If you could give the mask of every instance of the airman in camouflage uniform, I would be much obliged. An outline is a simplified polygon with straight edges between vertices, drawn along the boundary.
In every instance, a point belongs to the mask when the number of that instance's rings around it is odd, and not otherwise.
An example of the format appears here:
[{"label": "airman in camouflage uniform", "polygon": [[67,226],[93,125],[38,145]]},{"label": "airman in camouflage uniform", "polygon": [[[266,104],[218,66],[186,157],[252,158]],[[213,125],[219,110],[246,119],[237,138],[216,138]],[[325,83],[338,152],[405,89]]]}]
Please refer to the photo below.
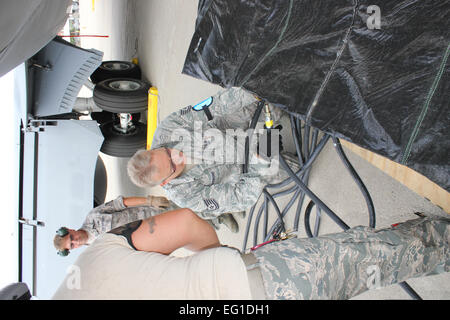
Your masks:
[{"label": "airman in camouflage uniform", "polygon": [[256,256],[262,275],[267,299],[348,299],[367,290],[402,282],[409,278],[418,277],[450,271],[450,252],[449,248],[450,232],[450,219],[442,218],[420,218],[402,223],[389,228],[378,230],[361,226],[350,229],[344,232],[305,239],[295,238],[283,241],[273,242],[257,249],[252,253]]},{"label": "airman in camouflage uniform", "polygon": [[99,235],[107,232],[115,228],[131,222],[148,218],[167,211],[178,209],[178,207],[172,203],[169,203],[169,207],[159,208],[147,205],[131,206],[128,207],[124,205],[123,196],[120,196],[115,199],[96,207],[90,211],[80,229],[85,230],[89,235],[87,244],[92,243]]},{"label": "airman in camouflage uniform", "polygon": [[[258,200],[263,188],[267,184],[287,178],[287,173],[279,167],[276,157],[270,161],[263,160],[255,155],[256,147],[256,140],[253,134],[250,149],[248,172],[242,173],[245,139],[236,138],[231,144],[226,130],[233,130],[238,133],[248,129],[257,106],[258,100],[254,95],[241,88],[232,88],[220,92],[212,97],[212,104],[208,107],[213,118],[209,120],[204,111],[196,111],[190,106],[173,113],[161,122],[156,129],[151,149],[166,148],[173,148],[191,156],[193,166],[163,186],[168,198],[179,206],[185,208],[189,208],[205,219],[214,219],[225,213],[242,212],[249,208]],[[218,145],[223,148],[223,162],[217,160],[217,153],[206,151],[219,139]],[[281,110],[271,107],[271,113],[276,122],[281,116]],[[290,162],[294,168],[299,166],[294,160]],[[228,155],[233,155],[231,161],[227,161]],[[259,120],[264,119],[264,111]]]},{"label": "airman in camouflage uniform", "polygon": [[60,255],[65,256],[72,250],[82,246],[91,244],[98,236],[122,225],[138,220],[145,219],[164,212],[170,210],[178,209],[179,208],[164,197],[150,195],[146,197],[129,197],[125,198],[121,196],[104,204],[98,206],[90,211],[80,229],[76,230],[62,227],[57,231],[53,241],[55,247]]}]

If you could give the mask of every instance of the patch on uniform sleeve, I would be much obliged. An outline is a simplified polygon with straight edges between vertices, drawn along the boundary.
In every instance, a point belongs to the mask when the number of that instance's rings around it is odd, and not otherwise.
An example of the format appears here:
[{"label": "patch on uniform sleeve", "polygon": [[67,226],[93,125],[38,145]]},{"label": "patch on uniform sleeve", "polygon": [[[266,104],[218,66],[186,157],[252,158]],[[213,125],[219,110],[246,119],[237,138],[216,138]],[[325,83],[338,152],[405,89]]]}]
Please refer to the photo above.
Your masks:
[{"label": "patch on uniform sleeve", "polygon": [[204,199],[204,201],[206,205],[208,210],[215,210],[219,209],[219,206],[216,200],[214,199]]},{"label": "patch on uniform sleeve", "polygon": [[186,107],[181,109],[180,111],[180,115],[183,116],[189,113],[190,111],[191,113],[192,107],[193,106],[188,106]]},{"label": "patch on uniform sleeve", "polygon": [[215,184],[216,178],[216,176],[214,172],[210,172],[206,174],[204,174],[200,177],[202,184],[205,186],[213,186],[211,185]]}]

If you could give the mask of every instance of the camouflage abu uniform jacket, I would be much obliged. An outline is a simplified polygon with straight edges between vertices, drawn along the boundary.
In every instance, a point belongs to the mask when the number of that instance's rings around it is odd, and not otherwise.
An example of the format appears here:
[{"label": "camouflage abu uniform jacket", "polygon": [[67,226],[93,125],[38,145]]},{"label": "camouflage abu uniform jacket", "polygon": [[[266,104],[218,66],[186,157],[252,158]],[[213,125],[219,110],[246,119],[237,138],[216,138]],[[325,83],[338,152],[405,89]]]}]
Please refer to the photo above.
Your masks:
[{"label": "camouflage abu uniform jacket", "polygon": [[120,226],[134,221],[148,218],[148,217],[157,215],[166,211],[177,209],[177,207],[172,204],[169,208],[165,208],[161,209],[148,206],[142,206],[126,207],[123,202],[123,197],[120,196],[113,200],[98,206],[90,211],[80,229],[84,230],[89,234],[88,244],[92,243],[98,236]]},{"label": "camouflage abu uniform jacket", "polygon": [[[179,206],[189,208],[205,219],[213,219],[224,213],[230,213],[244,211],[253,205],[257,201],[265,184],[288,176],[282,169],[278,170],[277,159],[270,162],[258,160],[254,155],[256,142],[252,139],[249,168],[247,173],[242,174],[243,153],[245,140],[238,135],[248,129],[257,105],[257,99],[250,93],[240,88],[232,88],[220,92],[212,97],[212,104],[208,107],[214,119],[209,120],[204,111],[194,111],[191,106],[182,109],[171,114],[158,125],[152,143],[152,149],[164,147],[183,151],[185,155],[189,154],[193,165],[190,169],[186,170],[179,176],[163,186],[169,199]],[[280,110],[272,108],[271,112],[275,121],[280,114]],[[236,135],[234,139],[230,138],[230,132]],[[218,147],[223,154],[217,153]]]}]

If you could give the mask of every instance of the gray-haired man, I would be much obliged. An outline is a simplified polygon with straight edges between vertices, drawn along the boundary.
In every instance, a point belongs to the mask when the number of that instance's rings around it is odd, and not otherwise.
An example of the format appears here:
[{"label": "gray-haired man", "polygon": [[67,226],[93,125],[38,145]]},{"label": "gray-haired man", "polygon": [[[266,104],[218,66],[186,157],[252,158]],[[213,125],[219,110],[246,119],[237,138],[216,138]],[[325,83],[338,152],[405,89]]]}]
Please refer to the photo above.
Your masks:
[{"label": "gray-haired man", "polygon": [[[259,99],[249,92],[240,88],[233,88],[222,91],[193,107],[188,107],[171,114],[159,124],[155,132],[151,150],[139,150],[128,162],[128,172],[131,180],[140,187],[159,185],[163,187],[168,198],[180,207],[191,209],[204,219],[212,220],[218,218],[231,227],[232,231],[237,232],[237,224],[229,213],[242,212],[251,207],[258,199],[265,185],[287,177],[283,169],[278,170],[277,158],[263,160],[256,152],[257,135],[249,133],[253,142],[250,146],[248,172],[243,173],[245,137],[256,110]],[[278,152],[278,130],[273,130],[274,153]],[[280,109],[271,108],[271,113],[275,121],[280,118]],[[265,117],[261,114],[260,119]]]}]

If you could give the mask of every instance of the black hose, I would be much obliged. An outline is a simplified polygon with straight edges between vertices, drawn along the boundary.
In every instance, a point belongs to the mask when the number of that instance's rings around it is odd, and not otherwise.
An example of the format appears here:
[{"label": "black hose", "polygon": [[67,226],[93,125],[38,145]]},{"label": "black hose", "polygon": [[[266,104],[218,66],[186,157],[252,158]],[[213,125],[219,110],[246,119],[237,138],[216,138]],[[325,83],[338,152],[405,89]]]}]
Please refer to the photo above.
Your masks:
[{"label": "black hose", "polygon": [[318,136],[319,132],[319,130],[315,128],[314,128],[312,137],[311,141],[311,145],[310,152],[313,152],[316,146]]},{"label": "black hose", "polygon": [[369,227],[375,228],[376,221],[375,214],[375,209],[370,194],[367,189],[363,182],[350,162],[346,156],[341,145],[340,141],[336,137],[332,137],[333,142],[337,152],[342,161],[349,172],[358,186],[360,190],[363,195],[368,208],[369,214]]},{"label": "black hose", "polygon": [[[301,192],[301,194],[299,198],[299,201],[297,205],[296,214],[295,214],[293,230],[296,231],[298,231],[299,221],[302,207],[303,207],[304,200],[306,195],[305,196],[305,192]],[[306,184],[309,178],[309,169],[308,171],[305,175],[304,181],[305,183]]]},{"label": "black hose", "polygon": [[283,216],[282,216],[279,208],[277,204],[272,196],[264,187],[263,192],[268,199],[272,204],[273,205],[278,216],[278,218],[281,224],[281,227],[282,231],[286,231],[285,226],[283,219]]},{"label": "black hose", "polygon": [[[272,235],[277,227],[284,230],[284,223],[277,225],[277,224],[282,222],[282,219],[293,204],[300,194],[299,202],[296,213],[294,227],[294,231],[298,231],[298,222],[301,209],[305,196],[305,192],[296,192],[296,193],[281,214],[272,226],[268,233],[265,226],[264,230],[265,240]],[[311,150],[314,150],[306,162],[296,174],[300,176],[306,171],[307,172],[306,179],[302,181],[306,182],[309,175],[309,171],[310,167],[322,150],[328,141],[330,137],[329,135],[324,135],[316,147],[317,135],[317,130],[315,130],[312,137],[313,142]],[[267,195],[267,188],[280,188],[285,186],[292,182],[292,177],[289,177],[282,182],[275,184],[270,184],[265,187]],[[298,189],[298,185],[291,188],[272,195],[273,198],[288,194]],[[260,208],[255,219],[255,225],[259,223],[262,212]],[[251,218],[256,207],[256,203],[249,216],[248,225],[251,221]],[[256,226],[254,229],[254,241],[256,241],[258,230]],[[267,197],[265,195],[265,200],[263,205],[266,213],[268,204],[266,201]],[[244,249],[248,238],[248,234],[246,234],[244,242]],[[265,213],[264,226],[268,223],[267,222]],[[246,229],[249,230],[249,224]],[[275,208],[279,210],[277,206]]]},{"label": "black hose", "polygon": [[249,153],[251,139],[251,135],[252,136],[257,123],[265,103],[265,101],[261,99],[258,103],[256,110],[251,121],[251,123],[245,141],[244,158],[244,162],[242,172],[244,173],[248,173]]},{"label": "black hose", "polygon": [[[296,174],[297,176],[301,176],[314,162],[317,157],[323,149],[330,137],[329,135],[324,135],[321,139],[317,146],[312,153],[305,163]],[[265,187],[267,188],[280,188],[285,186],[292,182],[292,178],[290,175],[288,178],[283,181],[279,183],[273,184],[269,184]]]},{"label": "black hose", "polygon": [[305,124],[304,128],[303,143],[303,153],[306,160],[307,158],[308,160],[310,151],[309,152],[310,138],[310,131],[311,127],[309,125]]},{"label": "black hose", "polygon": [[[310,167],[324,147],[330,136],[325,133],[317,145],[318,129],[314,129],[310,143],[310,132],[311,128],[309,125],[305,125],[303,138],[302,136],[300,120],[291,115],[290,119],[294,141],[297,153],[298,160],[302,168],[295,174],[280,154],[280,163],[290,177],[279,183],[267,185],[263,190],[265,198],[263,206],[259,209],[255,231],[254,240],[256,245],[257,233],[257,226],[263,209],[264,211],[264,232],[266,241],[272,235],[274,230],[278,232],[285,229],[283,218],[297,198],[299,199],[294,222],[295,231],[297,231],[299,218],[304,199],[306,195],[311,199],[305,211],[305,229],[308,237],[313,237],[318,235],[318,230],[320,222],[320,213],[322,209],[335,222],[346,231],[350,227],[343,221],[316,196],[307,186],[310,171]],[[333,136],[333,141],[339,156],[357,184],[365,199],[369,213],[369,225],[374,228],[375,226],[375,212],[372,200],[367,189],[346,156],[338,139]],[[267,233],[267,223],[268,203],[268,199],[274,206],[278,216],[278,220],[274,223],[269,233]],[[295,190],[295,194],[291,199],[285,209],[281,213],[274,199],[279,196],[291,193]],[[244,238],[243,252],[245,253],[249,230],[256,204],[251,208]],[[260,101],[253,117],[250,128],[254,130],[258,119],[264,105],[264,101]],[[413,299],[422,299],[405,281],[399,284]],[[293,181],[297,185],[287,190],[270,195],[266,188],[280,188],[285,186]],[[245,145],[245,160],[243,169],[244,174],[248,169],[248,164],[250,139],[247,135]],[[314,233],[312,233],[310,225],[310,216],[312,209],[317,204],[317,215]]]},{"label": "black hose", "polygon": [[316,211],[316,217],[314,231],[313,235],[316,236],[318,236],[319,232],[321,217],[321,211],[319,206]]},{"label": "black hose", "polygon": [[304,220],[305,231],[308,237],[310,238],[314,237],[311,231],[309,220],[310,218],[310,214],[314,206],[314,202],[312,201],[310,201],[305,209]]},{"label": "black hose", "polygon": [[[298,197],[301,192],[301,191],[297,186],[296,188],[296,192],[289,202],[286,206],[281,213],[281,216],[284,218],[287,213],[294,203],[295,201]],[[272,226],[269,232],[266,232],[265,235],[264,241],[268,241],[271,235],[275,233],[280,229],[281,229],[281,224],[279,220],[278,218]]]},{"label": "black hose", "polygon": [[341,219],[324,203],[298,178],[286,162],[282,155],[279,155],[280,162],[283,167],[289,175],[293,178],[294,182],[298,185],[300,189],[302,189],[311,200],[315,202],[315,204],[321,208],[332,220],[345,230],[351,228]]},{"label": "black hose", "polygon": [[410,295],[411,299],[412,298],[415,300],[422,300],[422,299],[412,287],[411,288],[407,282],[402,282],[398,284]]},{"label": "black hose", "polygon": [[[310,167],[322,150],[328,141],[330,136],[326,134],[320,140],[319,144],[317,144],[318,130],[314,129],[312,141],[312,145],[311,150],[312,154],[307,160],[305,166],[303,177],[301,177],[302,181],[305,185],[308,185],[310,171],[311,169]],[[298,231],[299,222],[300,218],[301,210],[305,198],[305,194],[306,193],[302,192],[297,207],[296,213],[294,219],[294,225],[293,230]]]},{"label": "black hose", "polygon": [[318,235],[319,228],[320,222],[320,208],[317,208],[317,215],[315,224],[314,233],[311,231],[310,222],[310,215],[312,211],[312,210],[315,205],[313,201],[310,201],[307,206],[305,210],[304,221],[305,230],[307,234],[307,236],[311,238],[313,237],[317,237]]},{"label": "black hose", "polygon": [[264,210],[264,217],[263,232],[264,238],[267,234],[268,222],[269,212],[267,203],[267,199],[265,196],[265,200],[263,204]]},{"label": "black hose", "polygon": [[247,220],[246,230],[244,236],[242,252],[244,252],[246,251],[246,247],[248,239],[249,232],[251,223],[255,208],[256,208],[256,203],[251,207]]},{"label": "black hose", "polygon": [[[255,218],[254,230],[253,239],[253,246],[256,246],[258,243],[258,230],[260,218],[264,208],[264,206],[260,206],[257,216]],[[265,196],[264,203],[268,202]]]},{"label": "black hose", "polygon": [[296,149],[297,156],[300,166],[303,166],[304,162],[302,151],[301,144],[298,133],[296,122],[293,116],[291,115],[290,117],[291,129],[293,137],[294,142]]}]

